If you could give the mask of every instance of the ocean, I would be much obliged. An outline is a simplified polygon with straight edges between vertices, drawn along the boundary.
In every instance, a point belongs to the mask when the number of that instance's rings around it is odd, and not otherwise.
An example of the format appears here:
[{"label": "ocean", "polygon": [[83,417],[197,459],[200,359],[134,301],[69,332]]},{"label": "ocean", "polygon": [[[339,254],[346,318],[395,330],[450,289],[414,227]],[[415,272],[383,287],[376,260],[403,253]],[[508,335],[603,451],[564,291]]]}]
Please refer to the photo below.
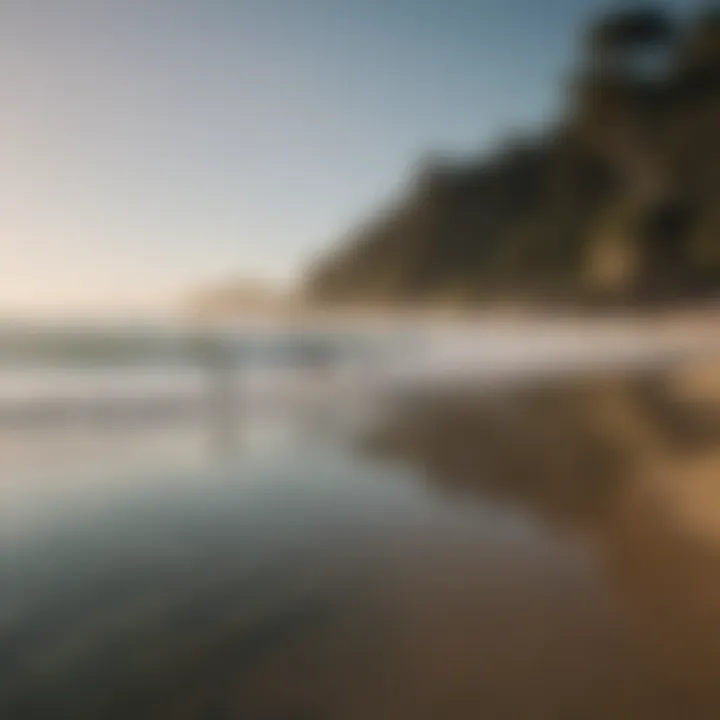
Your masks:
[{"label": "ocean", "polygon": [[[603,336],[594,346],[567,335],[540,333],[534,346],[522,347],[521,336],[494,327],[463,341],[456,330],[317,335],[232,333],[211,338],[215,353],[189,353],[184,339],[126,347],[117,337],[90,347],[71,333],[44,345],[4,346],[0,393],[0,718],[11,720],[123,718],[219,720],[413,718],[711,718],[720,713],[720,563],[720,516],[717,511],[720,425],[714,405],[689,399],[674,367],[659,361],[659,345],[630,332]],[[508,369],[549,360],[552,371],[509,380]],[[559,371],[555,350],[586,360],[581,372]],[[598,362],[598,347],[612,347],[622,366]]]}]

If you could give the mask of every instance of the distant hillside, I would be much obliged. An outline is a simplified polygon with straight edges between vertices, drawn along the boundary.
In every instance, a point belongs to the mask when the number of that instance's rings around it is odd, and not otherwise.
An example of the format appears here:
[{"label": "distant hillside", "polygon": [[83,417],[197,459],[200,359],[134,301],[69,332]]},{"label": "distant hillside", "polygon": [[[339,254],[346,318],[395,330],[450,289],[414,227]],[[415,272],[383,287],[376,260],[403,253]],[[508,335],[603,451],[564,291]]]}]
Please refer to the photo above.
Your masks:
[{"label": "distant hillside", "polygon": [[459,164],[436,164],[421,171],[404,199],[373,219],[309,270],[304,287],[308,298],[319,303],[358,302],[469,303],[495,299],[529,299],[616,302],[662,301],[709,295],[720,291],[720,10],[680,23],[658,11],[644,10],[607,16],[589,28],[562,122],[544,135]]},{"label": "distant hillside", "polygon": [[275,287],[257,280],[234,279],[199,289],[191,293],[184,303],[186,313],[199,320],[224,320],[241,318],[245,316],[273,315],[287,310],[290,305],[290,297]]}]

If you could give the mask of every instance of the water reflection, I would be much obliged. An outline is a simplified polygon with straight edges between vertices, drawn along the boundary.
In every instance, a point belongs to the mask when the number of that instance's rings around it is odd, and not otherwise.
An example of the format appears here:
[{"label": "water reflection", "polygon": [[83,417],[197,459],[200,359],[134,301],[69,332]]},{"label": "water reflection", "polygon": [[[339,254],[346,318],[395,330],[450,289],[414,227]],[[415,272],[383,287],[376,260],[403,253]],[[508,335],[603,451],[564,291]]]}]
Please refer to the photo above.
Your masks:
[{"label": "water reflection", "polygon": [[[593,707],[576,708],[581,717],[717,717],[720,712],[720,515],[717,505],[720,473],[720,398],[717,369],[711,366],[649,376],[592,378],[480,394],[438,398],[412,403],[374,444],[381,451],[406,457],[426,470],[432,486],[448,494],[487,503],[488,499],[531,511],[570,541],[578,542],[596,559],[595,576],[602,585],[598,596],[614,600],[613,612],[602,614],[602,622],[588,613],[574,614],[574,601],[560,592],[557,606],[587,629],[605,629],[577,655],[594,659],[587,671],[586,702]],[[561,635],[548,642],[541,673],[545,680],[558,677],[553,668]],[[604,673],[608,639],[614,635],[620,645],[611,649],[612,667],[623,671],[611,681]],[[517,690],[522,692],[523,680],[514,671],[522,664],[513,664],[510,675]],[[538,707],[546,707],[553,695],[546,691]],[[579,675],[574,665],[564,681]],[[523,624],[528,615],[517,613]]]},{"label": "water reflection", "polygon": [[244,453],[233,467],[144,472],[144,481],[86,490],[62,506],[44,491],[36,505],[52,504],[22,523],[8,506],[0,514],[6,527],[0,552],[0,717],[16,720],[43,718],[281,719],[324,718],[716,718],[720,713],[720,516],[717,512],[720,426],[715,409],[714,373],[689,372],[637,377],[598,377],[413,400],[401,406],[360,450],[308,438]]}]

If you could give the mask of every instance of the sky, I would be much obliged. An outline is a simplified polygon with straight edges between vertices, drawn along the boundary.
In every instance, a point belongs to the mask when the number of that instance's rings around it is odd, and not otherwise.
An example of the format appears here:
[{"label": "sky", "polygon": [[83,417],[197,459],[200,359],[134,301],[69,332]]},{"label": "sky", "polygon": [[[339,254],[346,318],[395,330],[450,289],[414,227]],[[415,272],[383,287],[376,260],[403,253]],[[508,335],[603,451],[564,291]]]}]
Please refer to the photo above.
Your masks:
[{"label": "sky", "polygon": [[0,0],[0,315],[131,312],[173,307],[192,287],[236,276],[290,283],[312,259],[401,188],[418,160],[433,152],[459,154],[483,151],[517,131],[530,131],[556,111],[575,55],[579,27],[600,10],[619,5],[615,0]]}]

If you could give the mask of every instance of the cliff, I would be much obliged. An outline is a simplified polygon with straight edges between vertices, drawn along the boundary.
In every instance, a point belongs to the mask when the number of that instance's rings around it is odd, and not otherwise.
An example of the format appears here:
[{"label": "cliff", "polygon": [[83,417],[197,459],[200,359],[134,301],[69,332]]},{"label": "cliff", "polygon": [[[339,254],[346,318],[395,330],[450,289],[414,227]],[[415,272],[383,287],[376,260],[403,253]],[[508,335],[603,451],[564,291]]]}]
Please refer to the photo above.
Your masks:
[{"label": "cliff", "polygon": [[607,16],[589,28],[561,122],[543,135],[461,163],[436,163],[420,171],[403,199],[374,218],[309,269],[304,287],[307,297],[316,303],[474,303],[497,299],[598,302],[657,302],[708,296],[720,291],[720,12],[708,12],[680,23],[658,11],[644,10]]}]

